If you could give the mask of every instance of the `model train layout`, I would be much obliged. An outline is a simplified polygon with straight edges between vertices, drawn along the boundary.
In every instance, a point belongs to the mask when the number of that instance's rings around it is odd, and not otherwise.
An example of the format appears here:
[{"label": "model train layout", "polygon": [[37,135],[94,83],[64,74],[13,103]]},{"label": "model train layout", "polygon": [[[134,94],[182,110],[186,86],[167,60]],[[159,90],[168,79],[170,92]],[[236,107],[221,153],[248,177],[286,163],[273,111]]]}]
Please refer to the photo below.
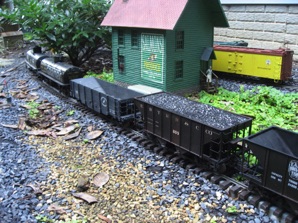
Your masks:
[{"label": "model train layout", "polygon": [[[283,198],[290,204],[295,215],[298,215],[298,154],[296,148],[298,141],[298,133],[275,127],[271,127],[251,136],[252,118],[244,115],[240,115],[197,102],[189,100],[184,97],[164,92],[159,92],[145,95],[135,91],[91,77],[82,79],[82,73],[76,71],[80,69],[63,62],[58,62],[59,66],[52,59],[42,53],[29,50],[26,59],[27,67],[39,75],[48,78],[58,84],[60,88],[69,88],[70,95],[84,105],[95,112],[121,122],[130,122],[142,127],[146,133],[174,147],[183,153],[190,154],[193,159],[207,162],[213,171],[235,169],[246,177],[252,185]],[[251,156],[258,160],[253,163],[249,162]]]}]

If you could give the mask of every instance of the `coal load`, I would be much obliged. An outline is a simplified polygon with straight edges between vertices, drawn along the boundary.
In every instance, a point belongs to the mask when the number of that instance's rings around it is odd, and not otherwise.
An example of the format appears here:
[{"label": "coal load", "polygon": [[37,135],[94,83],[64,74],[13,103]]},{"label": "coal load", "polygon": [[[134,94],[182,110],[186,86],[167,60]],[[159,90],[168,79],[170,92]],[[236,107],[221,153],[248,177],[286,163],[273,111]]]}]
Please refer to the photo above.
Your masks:
[{"label": "coal load", "polygon": [[224,130],[242,123],[249,121],[251,118],[244,116],[236,114],[223,110],[210,105],[204,104],[198,102],[192,101],[184,97],[163,92],[161,93],[154,94],[138,98],[147,103],[152,105],[163,109],[181,116],[192,120],[206,125],[219,130]]}]

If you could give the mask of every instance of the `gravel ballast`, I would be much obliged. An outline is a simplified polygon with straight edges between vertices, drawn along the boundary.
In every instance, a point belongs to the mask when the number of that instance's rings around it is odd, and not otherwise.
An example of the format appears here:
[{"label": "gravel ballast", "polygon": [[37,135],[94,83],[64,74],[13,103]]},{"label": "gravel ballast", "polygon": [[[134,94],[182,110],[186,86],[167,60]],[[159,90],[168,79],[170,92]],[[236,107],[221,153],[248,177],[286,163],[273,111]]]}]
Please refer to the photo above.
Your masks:
[{"label": "gravel ballast", "polygon": [[188,118],[195,121],[217,129],[222,130],[236,126],[243,123],[248,122],[250,118],[232,113],[215,107],[213,106],[192,101],[184,97],[162,92],[163,93],[159,93],[146,96],[140,97],[138,99],[150,105],[156,106],[166,111],[172,112],[180,116]]},{"label": "gravel ballast", "polygon": [[[25,223],[37,222],[40,218],[54,222],[111,222],[251,222],[273,222],[275,220],[246,202],[232,199],[221,188],[198,175],[171,162],[164,157],[147,150],[142,146],[116,131],[113,125],[91,114],[85,114],[41,88],[31,77],[25,66],[22,65],[11,73],[7,80],[9,90],[15,89],[19,80],[27,80],[28,89],[39,96],[38,101],[47,100],[65,111],[60,114],[60,122],[71,119],[78,121],[82,131],[76,139],[66,141],[61,137],[35,136],[29,135],[23,130],[5,127],[1,124],[10,125],[18,125],[20,117],[26,117],[29,111],[20,106],[26,104],[25,99],[12,98],[12,106],[4,107],[0,109],[0,208],[0,222]],[[81,199],[75,198],[73,194],[78,193],[77,182],[81,175],[87,176],[90,182],[89,188],[86,192],[98,200],[91,204]],[[92,182],[93,177],[102,171],[109,176],[109,181],[101,187],[96,187]],[[104,132],[97,140],[85,140],[85,135],[90,127]],[[227,209],[231,206],[236,207],[236,213],[228,214]],[[20,63],[24,58],[20,58],[15,62]],[[75,111],[71,117],[69,111]],[[4,67],[2,71],[9,69],[9,67]]]}]

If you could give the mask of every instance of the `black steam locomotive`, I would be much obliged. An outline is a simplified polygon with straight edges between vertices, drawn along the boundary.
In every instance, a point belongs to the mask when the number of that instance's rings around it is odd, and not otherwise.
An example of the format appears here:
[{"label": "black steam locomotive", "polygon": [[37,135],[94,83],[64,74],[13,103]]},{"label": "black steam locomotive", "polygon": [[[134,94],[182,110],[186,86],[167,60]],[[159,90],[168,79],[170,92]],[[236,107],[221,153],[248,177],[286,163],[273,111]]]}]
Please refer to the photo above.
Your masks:
[{"label": "black steam locomotive", "polygon": [[235,168],[240,172],[250,181],[252,185],[273,193],[287,200],[297,216],[298,202],[298,134],[276,127],[271,127],[251,136],[252,117],[235,114],[212,106],[192,101],[180,96],[164,92],[159,92],[147,95],[113,84],[92,77],[88,78],[80,78],[82,74],[79,69],[62,62],[55,63],[52,59],[38,52],[27,51],[27,64],[30,69],[34,70],[39,74],[51,79],[62,87],[70,86],[70,96],[76,99],[89,108],[96,112],[122,122],[132,121],[137,124],[142,123],[145,132],[165,143],[172,145],[182,153],[190,154],[195,159],[199,159],[208,163],[215,170]]}]

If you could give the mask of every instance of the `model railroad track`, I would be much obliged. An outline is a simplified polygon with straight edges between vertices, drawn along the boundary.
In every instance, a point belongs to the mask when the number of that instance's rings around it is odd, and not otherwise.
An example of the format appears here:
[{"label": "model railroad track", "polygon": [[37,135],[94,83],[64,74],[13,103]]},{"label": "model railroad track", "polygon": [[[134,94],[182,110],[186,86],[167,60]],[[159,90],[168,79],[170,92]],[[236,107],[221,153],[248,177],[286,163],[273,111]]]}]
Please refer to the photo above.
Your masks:
[{"label": "model railroad track", "polygon": [[35,76],[35,80],[44,88],[52,94],[67,103],[72,105],[77,109],[86,114],[92,115],[96,118],[100,118],[106,122],[111,122],[111,128],[120,134],[124,134],[129,138],[142,146],[146,149],[154,152],[159,155],[166,157],[170,161],[179,165],[187,170],[192,171],[208,180],[214,184],[218,185],[221,189],[226,191],[229,196],[234,199],[246,200],[250,204],[266,212],[274,218],[279,219],[283,222],[292,222],[296,217],[281,208],[279,208],[277,204],[267,201],[267,198],[255,193],[253,193],[249,190],[249,186],[244,182],[237,181],[234,178],[227,175],[216,173],[204,162],[198,163],[184,157],[171,148],[166,147],[158,143],[152,141],[152,139],[145,134],[143,130],[134,130],[121,125],[113,119],[101,114],[99,114],[88,108],[84,105],[62,93],[48,83],[43,81]]},{"label": "model railroad track", "polygon": [[250,204],[270,214],[272,218],[280,219],[281,222],[292,222],[295,217],[283,209],[278,207],[278,205],[268,201],[264,196],[253,193],[249,189],[249,185],[245,182],[241,182],[232,177],[222,174],[216,173],[205,165],[203,161],[200,165],[182,157],[178,154],[172,149],[167,148],[154,143],[146,136],[142,132],[123,128],[118,132],[127,136],[127,137],[143,146],[146,149],[154,152],[159,155],[166,157],[170,161],[179,165],[187,170],[192,171],[197,174],[213,183],[217,185],[229,195],[233,199],[238,199],[246,201]]}]

